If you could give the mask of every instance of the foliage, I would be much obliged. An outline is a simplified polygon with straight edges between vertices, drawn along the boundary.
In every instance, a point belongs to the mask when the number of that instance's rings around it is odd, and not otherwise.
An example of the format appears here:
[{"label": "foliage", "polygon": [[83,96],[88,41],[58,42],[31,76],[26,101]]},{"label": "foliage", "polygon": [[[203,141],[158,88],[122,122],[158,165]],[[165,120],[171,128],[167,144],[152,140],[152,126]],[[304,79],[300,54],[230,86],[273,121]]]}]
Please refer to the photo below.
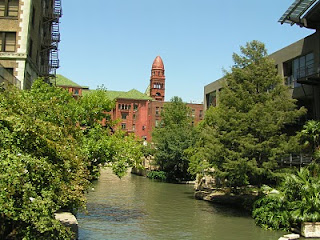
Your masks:
[{"label": "foliage", "polygon": [[301,137],[304,142],[304,146],[310,149],[314,154],[315,159],[319,159],[320,157],[320,122],[315,120],[309,120],[304,126],[302,131],[301,132]]},{"label": "foliage", "polygon": [[34,85],[30,91],[20,91],[13,89],[0,93],[0,157],[1,167],[0,182],[2,190],[0,196],[1,208],[1,220],[2,224],[0,235],[2,239],[11,238],[20,238],[35,239],[44,238],[67,239],[71,237],[71,233],[64,228],[61,224],[54,220],[54,211],[63,208],[75,211],[80,207],[85,207],[84,192],[88,185],[86,164],[81,157],[75,154],[80,151],[77,142],[81,135],[81,131],[75,127],[76,115],[71,107],[76,103],[71,95],[60,89],[53,88],[44,84],[39,79]]},{"label": "foliage", "polygon": [[85,126],[88,127],[93,126],[98,123],[101,123],[105,118],[107,123],[108,127],[112,126],[110,115],[106,113],[111,111],[115,104],[114,101],[112,101],[106,97],[106,93],[104,88],[99,88],[98,90],[92,91],[88,94],[87,94],[80,98],[79,102],[78,103],[79,106],[78,111],[78,115],[80,118],[80,122],[81,126]]},{"label": "foliage", "polygon": [[320,168],[318,164],[314,163],[306,168],[302,168],[294,174],[287,175],[276,194],[269,194],[265,195],[256,202],[254,207],[253,216],[255,219],[257,224],[272,229],[285,229],[287,230],[294,226],[298,226],[303,222],[315,222],[320,221],[320,177],[319,172]]},{"label": "foliage", "polygon": [[266,229],[278,230],[282,229],[283,230],[290,230],[290,214],[288,210],[288,203],[284,199],[283,194],[270,194],[261,198],[254,203],[253,217],[255,220],[256,224]]},{"label": "foliage", "polygon": [[147,177],[151,179],[154,179],[162,181],[166,181],[167,177],[165,172],[163,171],[151,171],[147,173]]},{"label": "foliage", "polygon": [[204,123],[199,127],[200,137],[190,151],[194,153],[191,158],[190,169],[193,173],[202,173],[209,168],[214,168],[216,176],[220,178],[222,183],[226,186],[235,187],[251,184],[256,184],[260,185],[273,179],[273,171],[278,168],[277,160],[286,153],[299,149],[296,136],[290,136],[285,132],[285,127],[295,123],[305,112],[304,108],[296,109],[295,101],[291,97],[287,88],[283,83],[283,79],[279,76],[272,60],[267,57],[263,42],[253,41],[241,48],[242,55],[234,54],[233,57],[235,64],[225,76],[225,84],[219,95],[219,105],[206,111]]},{"label": "foliage", "polygon": [[[137,166],[141,158],[141,144],[135,140],[134,136],[125,136],[122,132],[111,134],[113,123],[106,118],[103,128],[100,122],[114,104],[102,94],[104,90],[99,90],[79,101],[75,100],[70,93],[60,88],[53,87],[40,80],[36,80],[30,91],[20,91],[14,88],[0,92],[0,225],[0,239],[72,239],[72,233],[54,218],[54,213],[60,209],[75,212],[80,208],[85,208],[85,193],[88,188],[90,181],[98,176],[99,167],[107,163],[111,164],[114,171],[119,177],[123,176],[129,166]],[[80,128],[79,123],[86,125],[86,128]]]},{"label": "foliage", "polygon": [[162,118],[162,122],[160,126],[154,129],[153,134],[153,139],[156,151],[155,152],[155,162],[160,168],[160,170],[167,173],[168,180],[175,181],[179,181],[183,179],[188,179],[192,176],[188,173],[189,161],[188,157],[185,152],[194,142],[193,130],[191,112],[185,103],[183,103],[181,98],[177,97],[173,97],[170,102],[164,105],[164,109],[161,113]]}]

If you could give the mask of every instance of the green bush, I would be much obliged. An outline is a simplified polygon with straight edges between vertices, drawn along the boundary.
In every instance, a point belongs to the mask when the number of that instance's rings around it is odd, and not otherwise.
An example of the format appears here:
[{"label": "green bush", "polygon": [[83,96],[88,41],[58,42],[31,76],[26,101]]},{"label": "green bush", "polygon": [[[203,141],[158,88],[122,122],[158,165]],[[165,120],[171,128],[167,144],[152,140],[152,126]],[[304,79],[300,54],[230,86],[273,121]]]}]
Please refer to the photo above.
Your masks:
[{"label": "green bush", "polygon": [[283,229],[287,230],[291,227],[299,226],[303,222],[315,222],[320,221],[320,179],[319,172],[320,168],[318,164],[313,163],[306,168],[302,168],[294,174],[288,174],[284,179],[276,193],[272,193],[266,194],[256,201],[254,205],[253,216],[257,224],[266,228],[275,229],[273,230]]},{"label": "green bush", "polygon": [[272,194],[261,198],[254,203],[253,217],[255,220],[256,224],[266,229],[281,230],[279,229],[286,230],[290,230],[290,215],[288,209],[287,202],[284,201],[283,197],[278,194]]},{"label": "green bush", "polygon": [[147,177],[151,179],[154,179],[162,181],[166,181],[167,177],[165,172],[163,171],[151,171],[147,173]]}]

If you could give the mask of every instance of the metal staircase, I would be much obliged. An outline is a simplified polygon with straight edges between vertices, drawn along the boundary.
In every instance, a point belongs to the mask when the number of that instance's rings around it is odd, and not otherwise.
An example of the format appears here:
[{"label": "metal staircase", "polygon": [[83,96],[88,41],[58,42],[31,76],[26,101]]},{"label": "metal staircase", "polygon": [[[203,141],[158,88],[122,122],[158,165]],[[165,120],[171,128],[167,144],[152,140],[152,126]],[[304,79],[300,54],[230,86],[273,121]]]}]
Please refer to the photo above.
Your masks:
[{"label": "metal staircase", "polygon": [[59,21],[62,14],[61,0],[48,0],[50,1],[45,0],[44,2],[51,2],[48,6],[44,8],[43,21],[43,40],[41,48],[41,55],[40,72],[40,76],[47,78],[55,77],[56,73],[56,69],[59,68],[58,45],[60,41]]}]

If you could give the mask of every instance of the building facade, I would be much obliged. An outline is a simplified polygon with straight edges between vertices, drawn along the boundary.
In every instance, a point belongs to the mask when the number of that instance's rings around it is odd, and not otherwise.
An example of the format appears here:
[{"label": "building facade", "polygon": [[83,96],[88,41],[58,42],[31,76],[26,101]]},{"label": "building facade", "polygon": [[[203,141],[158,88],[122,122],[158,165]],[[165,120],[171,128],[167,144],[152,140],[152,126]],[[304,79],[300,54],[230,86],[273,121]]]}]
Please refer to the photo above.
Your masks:
[{"label": "building facade", "polygon": [[60,40],[59,25],[59,20],[62,14],[61,7],[61,0],[0,0],[0,63],[7,71],[21,82],[21,88],[26,89],[30,88],[34,79],[38,77],[43,77],[47,79],[55,76],[56,70],[59,66],[58,51],[58,44]]}]

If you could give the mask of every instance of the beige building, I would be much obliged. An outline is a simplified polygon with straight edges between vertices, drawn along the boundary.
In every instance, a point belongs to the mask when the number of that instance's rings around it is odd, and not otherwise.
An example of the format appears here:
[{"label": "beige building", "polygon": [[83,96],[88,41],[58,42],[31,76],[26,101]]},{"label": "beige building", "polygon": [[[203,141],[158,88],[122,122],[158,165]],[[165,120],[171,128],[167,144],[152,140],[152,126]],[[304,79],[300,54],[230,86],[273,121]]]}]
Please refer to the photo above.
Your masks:
[{"label": "beige building", "polygon": [[[298,100],[298,106],[305,106],[308,110],[307,119],[320,119],[320,29],[320,0],[316,1],[295,1],[289,8],[279,21],[281,23],[297,24],[301,27],[304,27],[317,30],[316,32],[268,56],[275,61],[275,65],[278,70],[279,75],[283,76],[284,82],[290,89],[293,98]],[[218,103],[219,97],[219,91],[221,90],[223,83],[223,78],[209,84],[204,87],[204,96],[205,110],[210,106],[214,106]]]},{"label": "beige building", "polygon": [[21,88],[26,89],[30,88],[34,79],[38,77],[44,77],[48,79],[56,75],[56,70],[59,66],[58,53],[58,44],[60,40],[59,25],[59,19],[61,16],[61,0],[0,0],[0,63],[4,68],[8,72],[21,82]]}]

